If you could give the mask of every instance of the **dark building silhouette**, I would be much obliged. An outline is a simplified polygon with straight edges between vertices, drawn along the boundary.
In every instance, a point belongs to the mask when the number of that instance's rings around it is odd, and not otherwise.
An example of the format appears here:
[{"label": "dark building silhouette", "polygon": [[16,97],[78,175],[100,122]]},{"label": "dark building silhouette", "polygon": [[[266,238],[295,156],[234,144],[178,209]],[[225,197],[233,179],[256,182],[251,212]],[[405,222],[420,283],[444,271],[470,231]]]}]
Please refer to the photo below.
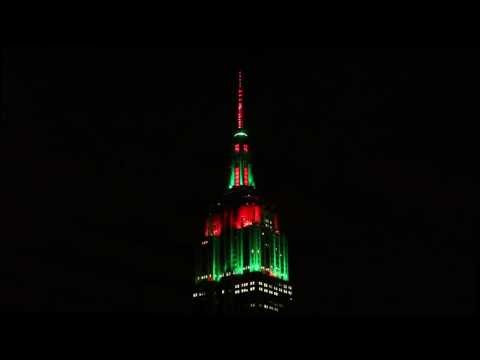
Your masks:
[{"label": "dark building silhouette", "polygon": [[252,169],[250,145],[244,119],[244,93],[241,72],[238,76],[236,127],[234,128],[229,181],[222,202],[217,203],[210,212],[205,225],[204,235],[201,242],[196,247],[195,285],[193,294],[194,312],[211,314],[264,313],[287,312],[293,299],[292,288],[289,279],[288,242],[280,230],[278,216],[274,208],[263,200],[257,191]]}]

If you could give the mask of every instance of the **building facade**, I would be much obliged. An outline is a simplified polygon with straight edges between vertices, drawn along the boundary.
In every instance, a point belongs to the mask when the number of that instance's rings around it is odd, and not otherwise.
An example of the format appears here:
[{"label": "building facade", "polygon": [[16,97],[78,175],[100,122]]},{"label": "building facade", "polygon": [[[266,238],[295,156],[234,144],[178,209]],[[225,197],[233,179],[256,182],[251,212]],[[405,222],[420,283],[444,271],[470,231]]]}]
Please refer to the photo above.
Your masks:
[{"label": "building facade", "polygon": [[292,287],[289,280],[288,242],[279,225],[278,215],[273,207],[265,202],[257,192],[252,168],[250,144],[244,116],[244,93],[242,73],[238,73],[236,124],[234,128],[228,184],[222,200],[212,208],[206,221],[203,237],[196,246],[195,284],[193,295],[194,313],[213,314],[235,314],[287,312],[293,299]]}]

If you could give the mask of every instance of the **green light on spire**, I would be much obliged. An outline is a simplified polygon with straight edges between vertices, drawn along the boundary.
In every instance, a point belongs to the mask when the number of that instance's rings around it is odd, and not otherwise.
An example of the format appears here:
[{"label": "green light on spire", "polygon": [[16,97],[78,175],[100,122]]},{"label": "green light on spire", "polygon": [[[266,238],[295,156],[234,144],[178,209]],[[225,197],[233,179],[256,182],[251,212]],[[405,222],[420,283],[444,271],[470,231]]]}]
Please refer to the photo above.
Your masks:
[{"label": "green light on spire", "polygon": [[243,181],[243,177],[244,171],[243,172],[244,163],[240,158],[239,162],[240,176],[240,185],[244,185]]},{"label": "green light on spire", "polygon": [[255,184],[253,175],[252,171],[252,167],[250,163],[248,165],[248,173],[249,181],[249,185],[255,188],[256,187]]},{"label": "green light on spire", "polygon": [[239,274],[239,275],[244,273],[243,257],[242,248],[243,250],[244,233],[243,229],[239,230],[234,239],[235,247],[235,252],[233,268],[234,274]]},{"label": "green light on spire", "polygon": [[235,132],[234,137],[248,137],[248,134],[245,132],[241,131],[236,133]]},{"label": "green light on spire", "polygon": [[230,175],[230,179],[228,188],[231,189],[233,188],[235,179],[234,169],[234,165],[232,161]]},{"label": "green light on spire", "polygon": [[219,243],[220,239],[216,237],[212,237],[211,239],[212,243],[212,250],[213,254],[212,258],[212,268],[213,280],[215,281],[219,281],[221,277],[220,259],[219,255],[220,255],[219,249],[220,245]]}]

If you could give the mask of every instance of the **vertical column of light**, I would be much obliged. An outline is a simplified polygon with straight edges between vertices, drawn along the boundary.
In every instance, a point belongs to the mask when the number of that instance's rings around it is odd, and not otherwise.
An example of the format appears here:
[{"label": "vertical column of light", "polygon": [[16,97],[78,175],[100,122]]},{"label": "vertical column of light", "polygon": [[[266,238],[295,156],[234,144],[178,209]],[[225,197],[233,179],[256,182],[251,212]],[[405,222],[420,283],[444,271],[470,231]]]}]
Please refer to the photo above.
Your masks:
[{"label": "vertical column of light", "polygon": [[[223,273],[227,273],[228,269],[228,260],[227,262],[228,256],[228,240],[231,235],[232,229],[228,226],[226,230],[222,235],[222,257],[221,268]],[[228,210],[228,216],[230,216],[230,212]]]},{"label": "vertical column of light", "polygon": [[250,185],[249,178],[249,166],[244,166],[243,171],[243,179],[244,183],[246,186]]},{"label": "vertical column of light", "polygon": [[285,279],[285,273],[286,275],[285,268],[285,242],[283,237],[280,237],[279,256],[280,278]]},{"label": "vertical column of light", "polygon": [[285,236],[283,234],[283,239],[285,247],[284,257],[285,265],[284,264],[285,270],[284,272],[285,280],[289,281],[289,272],[288,253],[288,242]]},{"label": "vertical column of light", "polygon": [[256,246],[256,267],[259,271],[262,265],[262,251],[261,247],[262,243],[262,232],[259,226],[257,226]]},{"label": "vertical column of light", "polygon": [[209,243],[211,243],[211,256],[206,256],[206,266],[204,269],[206,272],[206,274],[210,274],[210,273],[214,274],[215,270],[215,266],[214,262],[215,256],[215,243],[212,228],[212,219],[209,217],[207,221],[207,232],[206,232]]},{"label": "vertical column of light", "polygon": [[242,158],[240,158],[239,161],[239,175],[240,185],[244,185],[243,178],[243,170],[244,164],[242,163],[244,163]]},{"label": "vertical column of light", "polygon": [[253,227],[252,230],[252,237],[251,264],[251,270],[254,271],[258,271],[257,250],[257,245],[258,231],[257,227]]},{"label": "vertical column of light", "polygon": [[277,272],[278,276],[282,278],[283,276],[283,260],[282,256],[283,250],[283,242],[280,236],[278,237],[277,256]]},{"label": "vertical column of light", "polygon": [[265,262],[264,266],[272,271],[273,271],[274,253],[273,254],[274,246],[274,237],[269,235],[268,236],[266,240],[268,241],[269,251],[268,257],[265,258]]},{"label": "vertical column of light", "polygon": [[235,182],[234,186],[239,186],[240,184],[240,168],[238,162],[235,167]]},{"label": "vertical column of light", "polygon": [[273,270],[273,265],[274,259],[273,261],[274,255],[273,251],[274,247],[274,238],[273,234],[268,233],[267,242],[268,242],[269,250],[268,258],[266,260],[266,267],[272,270]]},{"label": "vertical column of light", "polygon": [[249,239],[249,263],[250,271],[255,271],[255,228],[253,227],[249,227],[250,234]]},{"label": "vertical column of light", "polygon": [[279,270],[278,270],[280,278],[284,279],[285,275],[284,260],[284,242],[282,237],[280,235],[279,237],[279,248],[278,266]]},{"label": "vertical column of light", "polygon": [[250,186],[255,187],[255,184],[251,168],[251,164],[249,162],[248,167],[248,182]]},{"label": "vertical column of light", "polygon": [[250,266],[250,254],[249,256],[250,250],[251,229],[251,227],[249,227],[245,229],[243,241],[242,246],[242,262],[244,267],[248,267],[249,270]]},{"label": "vertical column of light", "polygon": [[244,271],[244,267],[245,265],[244,256],[244,246],[245,238],[246,238],[248,234],[244,231],[243,230],[241,240],[239,243],[239,266],[243,275]]},{"label": "vertical column of light", "polygon": [[236,239],[238,235],[238,231],[234,230],[233,230],[228,240],[229,244],[228,255],[228,267],[227,265],[228,271],[233,272],[234,270],[234,244]]},{"label": "vertical column of light", "polygon": [[214,236],[210,236],[210,240],[212,244],[212,250],[211,269],[212,275],[214,280],[217,281],[219,280],[221,276],[220,259],[219,260],[220,254],[219,248],[220,246],[220,241],[219,237]]},{"label": "vertical column of light", "polygon": [[231,164],[230,178],[229,185],[229,189],[233,188],[233,187],[235,184],[235,166],[233,160]]},{"label": "vertical column of light", "polygon": [[278,270],[277,259],[278,249],[279,243],[277,234],[274,234],[273,237],[274,240],[273,245],[273,265],[272,263],[273,267],[272,271],[276,277],[277,275],[278,277]]},{"label": "vertical column of light", "polygon": [[231,239],[231,253],[230,260],[232,272],[235,274],[237,274],[237,244],[241,235],[240,234],[238,231],[234,234],[236,235]]},{"label": "vertical column of light", "polygon": [[243,263],[242,246],[244,238],[245,229],[240,229],[238,232],[235,247],[235,261],[234,272],[237,274],[243,274]]},{"label": "vertical column of light", "polygon": [[242,73],[240,70],[238,73],[238,80],[237,101],[237,129],[243,129],[244,127],[244,117],[243,98],[243,94]]},{"label": "vertical column of light", "polygon": [[252,231],[250,244],[251,242],[250,251],[250,271],[259,271],[260,269],[259,245],[259,238],[261,234],[261,231],[258,226],[255,226],[251,227]]}]

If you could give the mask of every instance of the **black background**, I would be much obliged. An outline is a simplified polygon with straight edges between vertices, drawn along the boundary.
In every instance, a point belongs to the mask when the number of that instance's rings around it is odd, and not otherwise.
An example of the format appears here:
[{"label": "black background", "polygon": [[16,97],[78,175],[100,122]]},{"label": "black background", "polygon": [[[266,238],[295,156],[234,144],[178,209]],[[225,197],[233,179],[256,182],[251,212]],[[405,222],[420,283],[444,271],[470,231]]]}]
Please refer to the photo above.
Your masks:
[{"label": "black background", "polygon": [[12,231],[8,238],[7,269],[2,302],[8,309],[52,311],[153,311],[186,314],[190,312],[194,246],[201,240],[203,224],[209,205],[221,197],[226,181],[231,135],[235,117],[234,94],[235,71],[242,66],[246,77],[246,122],[250,135],[257,186],[267,199],[278,205],[281,224],[289,240],[292,278],[298,314],[378,314],[449,315],[472,314],[475,310],[476,276],[471,245],[474,209],[472,192],[475,180],[479,87],[479,51],[459,49],[237,49],[41,48],[4,48],[2,55],[2,92],[3,120],[13,131],[4,134],[1,162],[19,192],[3,187],[5,222]]}]

